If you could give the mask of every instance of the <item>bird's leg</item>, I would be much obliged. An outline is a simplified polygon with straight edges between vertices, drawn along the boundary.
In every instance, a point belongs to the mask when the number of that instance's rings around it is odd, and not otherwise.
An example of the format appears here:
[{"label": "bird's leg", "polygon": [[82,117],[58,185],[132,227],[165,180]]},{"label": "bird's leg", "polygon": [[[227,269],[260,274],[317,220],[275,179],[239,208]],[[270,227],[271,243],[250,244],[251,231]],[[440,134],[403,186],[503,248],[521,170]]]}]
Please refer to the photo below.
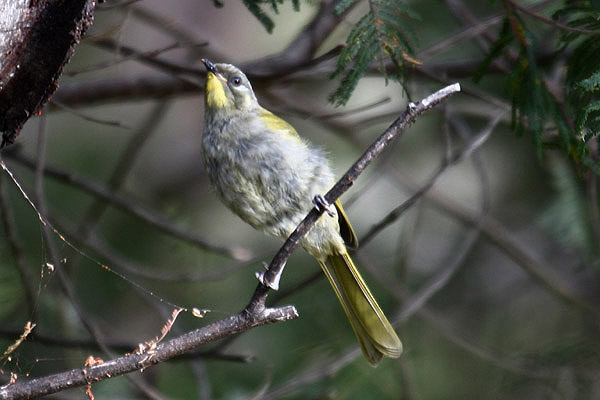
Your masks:
[{"label": "bird's leg", "polygon": [[[269,266],[267,263],[263,262],[263,266],[265,270],[257,271],[254,276],[265,286],[270,288],[274,290],[278,290],[281,277],[285,264],[281,268],[277,274],[271,279],[267,279],[266,272]],[[328,202],[322,194],[318,194],[314,196],[313,201],[314,206],[321,212],[326,212],[332,217],[336,217],[336,211],[334,205]]]},{"label": "bird's leg", "polygon": [[316,207],[318,211],[323,212],[327,212],[329,216],[334,217],[336,216],[335,206],[334,208],[333,204],[329,203],[323,195],[319,194],[318,194],[314,196],[313,201],[314,206]]},{"label": "bird's leg", "polygon": [[265,276],[269,266],[266,262],[263,262],[264,271],[257,271],[254,276],[265,286],[270,288],[274,290],[278,290],[281,277],[285,264],[285,262],[279,271],[272,280],[268,281]]}]

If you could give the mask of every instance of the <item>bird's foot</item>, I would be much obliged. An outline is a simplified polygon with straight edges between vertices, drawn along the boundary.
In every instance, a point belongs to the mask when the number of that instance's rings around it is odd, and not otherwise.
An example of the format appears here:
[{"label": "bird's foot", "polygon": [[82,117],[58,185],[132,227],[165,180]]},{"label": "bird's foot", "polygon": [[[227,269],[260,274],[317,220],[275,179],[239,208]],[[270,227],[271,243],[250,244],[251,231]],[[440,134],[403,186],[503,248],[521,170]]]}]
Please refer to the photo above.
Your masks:
[{"label": "bird's foot", "polygon": [[316,207],[318,211],[323,212],[327,212],[329,216],[334,217],[336,216],[335,208],[333,204],[328,202],[324,196],[320,194],[318,194],[314,196],[313,201],[314,206]]},{"label": "bird's foot", "polygon": [[263,266],[265,270],[255,272],[255,276],[261,284],[274,290],[278,290],[281,277],[285,264],[283,266],[280,270],[278,274],[271,279],[267,279],[266,273],[268,270],[269,265],[265,262],[263,262]]}]

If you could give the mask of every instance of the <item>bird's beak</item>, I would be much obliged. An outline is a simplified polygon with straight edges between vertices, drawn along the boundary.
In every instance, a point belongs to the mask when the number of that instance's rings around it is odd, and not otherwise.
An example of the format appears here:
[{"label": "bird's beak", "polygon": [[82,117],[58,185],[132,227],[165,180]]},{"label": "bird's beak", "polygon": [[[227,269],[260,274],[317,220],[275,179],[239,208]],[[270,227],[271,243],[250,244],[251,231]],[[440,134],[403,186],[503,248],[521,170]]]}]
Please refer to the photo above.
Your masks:
[{"label": "bird's beak", "polygon": [[214,63],[207,59],[201,59],[201,60],[205,66],[209,74],[213,74],[217,79],[223,82],[226,82],[227,80],[225,77],[218,72]]},{"label": "bird's beak", "polygon": [[207,71],[212,73],[217,74],[216,68],[214,63],[207,59],[203,59],[201,60],[205,66],[207,70]]}]

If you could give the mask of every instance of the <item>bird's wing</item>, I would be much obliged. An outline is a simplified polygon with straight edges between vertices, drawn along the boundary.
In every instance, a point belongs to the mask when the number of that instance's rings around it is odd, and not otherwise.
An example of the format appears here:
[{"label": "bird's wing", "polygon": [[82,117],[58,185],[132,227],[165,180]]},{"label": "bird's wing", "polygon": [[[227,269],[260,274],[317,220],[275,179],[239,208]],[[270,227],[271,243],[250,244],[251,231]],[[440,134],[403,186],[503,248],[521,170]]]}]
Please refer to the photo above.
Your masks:
[{"label": "bird's wing", "polygon": [[294,137],[298,137],[299,136],[295,128],[286,121],[267,110],[263,108],[259,114],[261,122],[264,123],[267,128],[272,131],[277,132]]},{"label": "bird's wing", "polygon": [[358,240],[356,235],[341,204],[338,198],[334,203],[338,213],[338,221],[340,229],[340,233],[346,245],[351,248],[354,249],[358,248]]}]

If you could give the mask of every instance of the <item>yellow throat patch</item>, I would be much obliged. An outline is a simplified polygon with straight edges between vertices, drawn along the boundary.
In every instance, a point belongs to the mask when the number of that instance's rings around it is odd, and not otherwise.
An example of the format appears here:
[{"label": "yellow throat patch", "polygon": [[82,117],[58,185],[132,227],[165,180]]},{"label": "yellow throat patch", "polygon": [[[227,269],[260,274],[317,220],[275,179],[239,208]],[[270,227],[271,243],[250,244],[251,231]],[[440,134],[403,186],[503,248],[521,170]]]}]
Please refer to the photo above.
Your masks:
[{"label": "yellow throat patch", "polygon": [[214,73],[210,72],[207,74],[206,93],[206,102],[209,107],[217,109],[225,107],[229,102],[229,101],[224,91],[223,84],[217,76]]}]

